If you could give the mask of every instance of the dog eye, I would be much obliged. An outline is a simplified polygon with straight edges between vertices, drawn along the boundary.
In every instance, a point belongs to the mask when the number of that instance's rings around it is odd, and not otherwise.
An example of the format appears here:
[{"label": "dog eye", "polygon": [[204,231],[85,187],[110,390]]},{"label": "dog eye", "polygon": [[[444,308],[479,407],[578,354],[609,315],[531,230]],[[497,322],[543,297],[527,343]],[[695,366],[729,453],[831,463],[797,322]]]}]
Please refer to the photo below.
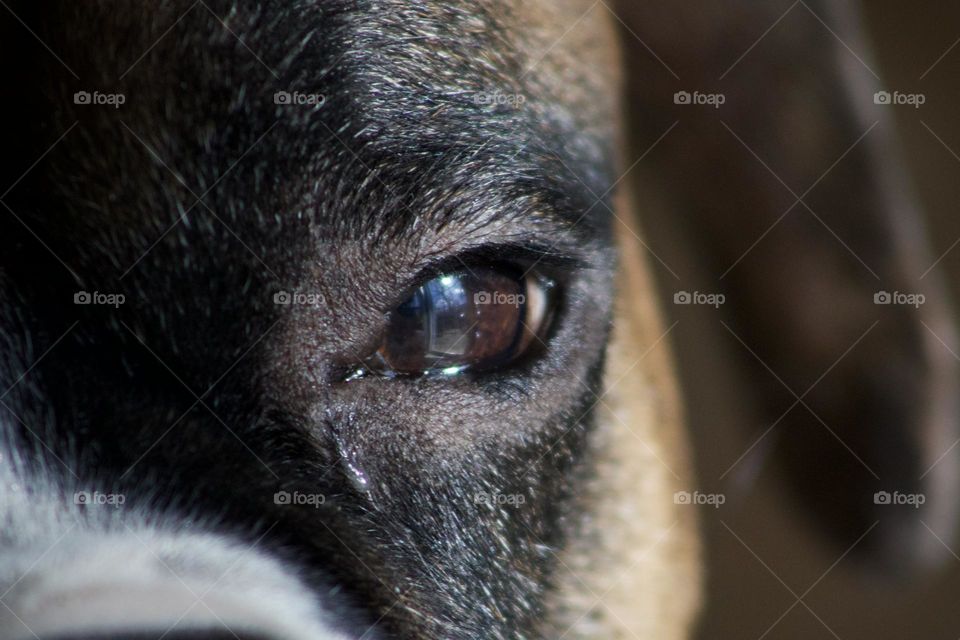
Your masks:
[{"label": "dog eye", "polygon": [[535,275],[523,275],[506,270],[479,268],[439,276],[418,287],[407,300],[391,312],[381,346],[367,364],[369,371],[383,375],[454,374],[466,370],[488,370],[504,366],[521,357],[532,348],[546,329],[552,305],[554,283]]}]

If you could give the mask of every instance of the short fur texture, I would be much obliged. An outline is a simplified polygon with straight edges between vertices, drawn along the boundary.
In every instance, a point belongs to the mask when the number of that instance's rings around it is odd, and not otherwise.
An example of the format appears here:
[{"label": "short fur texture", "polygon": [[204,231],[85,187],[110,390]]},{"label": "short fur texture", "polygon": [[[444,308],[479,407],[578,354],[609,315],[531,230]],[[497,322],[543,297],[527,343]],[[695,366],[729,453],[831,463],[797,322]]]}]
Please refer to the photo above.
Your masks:
[{"label": "short fur texture", "polygon": [[[690,516],[673,527],[672,484],[649,454],[679,463],[684,451],[666,358],[655,353],[634,366],[621,360],[657,339],[650,301],[616,328],[625,350],[607,355],[617,264],[611,220],[617,90],[610,18],[582,3],[340,1],[262,4],[172,1],[146,7],[108,2],[65,4],[44,12],[23,2],[14,9],[76,69],[70,72],[40,50],[27,59],[19,141],[36,156],[69,132],[4,198],[14,215],[3,218],[2,306],[6,396],[5,453],[21,460],[8,484],[30,484],[38,500],[4,503],[14,542],[40,523],[73,545],[105,540],[121,527],[172,543],[193,559],[234,553],[237,545],[258,545],[248,571],[276,572],[275,599],[299,583],[309,589],[320,619],[336,618],[348,634],[373,626],[387,638],[552,638],[573,623],[581,636],[618,637],[632,629],[656,638],[681,636],[697,599]],[[501,372],[450,379],[342,379],[375,344],[387,313],[424,274],[465,263],[512,261],[517,254],[562,284],[562,304],[544,356]],[[639,398],[612,403],[618,417],[597,417],[606,364],[640,381]],[[75,517],[96,508],[49,507],[69,504],[71,489],[122,494],[126,503],[109,517]],[[75,91],[121,92],[129,98],[119,110],[73,103]],[[123,293],[127,302],[116,309],[71,304],[77,290]],[[565,568],[604,589],[607,614],[596,617]],[[321,494],[326,502],[318,509],[275,504],[277,491]],[[280,290],[317,293],[321,303],[278,307],[272,297]],[[324,95],[320,106],[277,104],[277,91]],[[623,586],[607,585],[607,570],[627,560],[637,566]],[[523,495],[523,507],[477,501],[480,494]],[[11,587],[31,572],[14,562],[3,574]],[[583,33],[560,44],[563,29],[583,14]],[[3,183],[13,185],[23,166],[7,157]],[[631,422],[649,451],[638,450],[620,422]],[[620,284],[645,299],[650,292],[642,278]],[[28,34],[7,41],[31,51]],[[284,633],[265,622],[263,633]]]}]

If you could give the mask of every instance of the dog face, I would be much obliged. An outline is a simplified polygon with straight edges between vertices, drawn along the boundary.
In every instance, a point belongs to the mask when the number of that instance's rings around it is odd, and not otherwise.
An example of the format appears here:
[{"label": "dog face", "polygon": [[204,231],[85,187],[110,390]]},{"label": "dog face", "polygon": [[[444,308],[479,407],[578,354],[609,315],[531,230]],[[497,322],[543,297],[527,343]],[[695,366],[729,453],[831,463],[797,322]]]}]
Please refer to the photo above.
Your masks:
[{"label": "dog face", "polygon": [[671,502],[686,467],[679,418],[649,284],[636,251],[616,244],[630,234],[613,218],[618,120],[610,16],[592,12],[578,37],[560,37],[589,5],[578,3],[303,3],[272,11],[244,4],[170,2],[148,11],[106,4],[65,5],[49,15],[15,7],[64,60],[37,55],[20,73],[39,88],[22,101],[25,146],[49,153],[35,172],[8,158],[3,280],[6,495],[3,515],[11,525],[4,578],[16,599],[4,621],[11,635],[210,629],[285,637],[494,638],[635,633],[661,638],[683,636],[697,599],[696,556],[691,517]]}]

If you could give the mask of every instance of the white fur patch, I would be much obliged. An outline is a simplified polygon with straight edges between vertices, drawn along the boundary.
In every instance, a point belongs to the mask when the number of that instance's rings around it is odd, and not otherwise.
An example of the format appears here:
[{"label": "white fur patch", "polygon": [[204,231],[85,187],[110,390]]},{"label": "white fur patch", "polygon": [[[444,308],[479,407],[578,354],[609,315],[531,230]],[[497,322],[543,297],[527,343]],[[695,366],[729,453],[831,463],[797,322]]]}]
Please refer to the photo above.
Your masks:
[{"label": "white fur patch", "polygon": [[[300,580],[295,569],[266,554],[256,545],[205,532],[202,519],[188,522],[172,517],[165,519],[132,506],[88,505],[85,509],[73,503],[74,488],[57,478],[54,471],[44,475],[25,471],[15,448],[7,445],[0,460],[0,630],[0,639],[17,640],[81,633],[121,631],[148,631],[226,629],[238,634],[252,632],[280,640],[342,640],[349,637],[339,632],[330,612],[323,611],[316,593]],[[374,640],[373,630],[364,640]]]},{"label": "white fur patch", "polygon": [[308,589],[275,562],[252,550],[204,535],[165,535],[150,531],[100,534],[71,530],[49,546],[44,543],[21,550],[11,563],[11,554],[4,554],[3,574],[14,579],[0,609],[0,636],[7,638],[26,638],[64,635],[68,633],[149,630],[228,629],[238,634],[242,631],[256,631],[273,638],[339,640],[347,637],[334,631],[323,621]]}]

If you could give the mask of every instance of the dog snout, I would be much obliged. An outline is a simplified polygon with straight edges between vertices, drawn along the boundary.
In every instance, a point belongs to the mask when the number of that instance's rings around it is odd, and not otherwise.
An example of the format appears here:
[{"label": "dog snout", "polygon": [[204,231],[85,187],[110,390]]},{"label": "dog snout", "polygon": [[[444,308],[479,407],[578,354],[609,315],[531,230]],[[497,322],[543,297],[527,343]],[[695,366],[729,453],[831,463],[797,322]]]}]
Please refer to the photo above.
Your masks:
[{"label": "dog snout", "polygon": [[218,534],[181,534],[131,526],[122,531],[72,531],[41,544],[27,543],[16,557],[17,563],[0,564],[0,603],[0,638],[15,640],[297,640],[342,640],[366,633],[367,640],[377,637],[358,614],[339,601],[317,601],[295,572],[265,549]]}]

